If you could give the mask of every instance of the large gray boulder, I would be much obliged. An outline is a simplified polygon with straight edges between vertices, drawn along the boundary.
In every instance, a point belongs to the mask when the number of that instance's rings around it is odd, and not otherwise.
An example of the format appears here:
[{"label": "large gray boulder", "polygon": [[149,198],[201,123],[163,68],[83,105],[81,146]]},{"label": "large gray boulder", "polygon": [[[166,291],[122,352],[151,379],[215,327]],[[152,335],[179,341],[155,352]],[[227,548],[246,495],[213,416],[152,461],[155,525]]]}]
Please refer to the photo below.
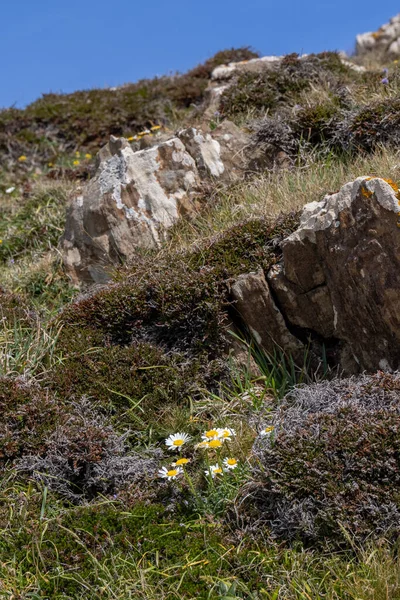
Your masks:
[{"label": "large gray boulder", "polygon": [[400,369],[400,194],[394,183],[377,178],[362,177],[341,187],[338,193],[327,195],[321,202],[312,202],[304,207],[299,228],[282,243],[282,261],[271,268],[266,277],[277,311],[267,310],[262,304],[268,295],[255,287],[253,294],[247,294],[246,306],[238,305],[239,311],[250,329],[257,323],[257,339],[268,353],[271,349],[271,336],[280,347],[293,354],[293,338],[287,344],[281,334],[282,323],[286,324],[288,331],[303,342],[308,338],[335,349],[338,364],[348,374],[365,370],[372,371],[379,369],[393,371]]},{"label": "large gray boulder", "polygon": [[247,164],[245,149],[248,145],[249,136],[227,120],[211,134],[192,127],[178,132],[174,138],[155,140],[144,149],[138,150],[124,139],[112,137],[109,143],[99,151],[96,174],[72,202],[67,213],[66,227],[62,242],[62,251],[66,270],[75,284],[103,283],[107,281],[114,266],[133,259],[138,248],[155,248],[165,240],[168,231],[182,215],[189,215],[196,210],[198,198],[204,183],[209,184],[213,180],[229,183],[243,177]]},{"label": "large gray boulder", "polygon": [[74,282],[99,283],[107,281],[110,276],[110,267],[133,257],[138,247],[145,248],[157,247],[164,239],[165,231],[173,225],[181,215],[194,210],[194,201],[200,187],[200,180],[195,162],[177,137],[148,149],[134,152],[127,141],[123,139],[111,138],[110,143],[99,152],[97,174],[85,187],[81,195],[74,199],[67,214],[66,227],[62,242],[64,261],[67,271]]}]

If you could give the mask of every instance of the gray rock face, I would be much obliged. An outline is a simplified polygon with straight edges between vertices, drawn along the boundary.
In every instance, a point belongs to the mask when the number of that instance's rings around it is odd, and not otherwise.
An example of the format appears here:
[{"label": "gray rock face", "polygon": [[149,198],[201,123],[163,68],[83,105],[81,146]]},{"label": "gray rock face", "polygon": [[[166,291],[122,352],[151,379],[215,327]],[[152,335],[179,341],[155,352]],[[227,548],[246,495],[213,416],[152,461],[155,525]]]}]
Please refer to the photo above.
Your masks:
[{"label": "gray rock face", "polygon": [[281,263],[272,267],[266,277],[277,311],[267,310],[259,304],[266,296],[266,292],[256,289],[248,293],[245,306],[238,301],[238,309],[249,328],[256,329],[258,341],[270,353],[270,338],[287,351],[292,353],[293,339],[287,344],[276,328],[284,322],[292,336],[318,338],[319,343],[335,343],[341,368],[349,374],[365,370],[372,371],[379,369],[394,371],[400,369],[400,194],[394,185],[379,178],[360,177],[342,187],[338,193],[326,196],[321,202],[314,202],[305,206],[299,228],[282,243],[283,254]]},{"label": "gray rock face", "polygon": [[303,344],[290,333],[286,325],[283,317],[272,298],[270,289],[267,283],[263,271],[241,275],[232,286],[232,294],[236,308],[259,345],[268,352],[272,354],[276,345],[288,352],[300,356],[303,351]]},{"label": "gray rock face", "polygon": [[177,136],[135,152],[124,138],[113,138],[98,154],[96,175],[84,188],[82,193],[74,199],[68,211],[65,231],[62,242],[62,246],[65,268],[75,283],[104,283],[110,278],[110,268],[133,258],[137,248],[157,247],[165,238],[167,230],[184,214],[189,214],[196,209],[196,199],[200,192],[202,182],[214,179],[228,182],[243,176],[246,164],[243,151],[249,137],[232,123],[226,121],[211,134],[192,128],[180,131]]},{"label": "gray rock face", "polygon": [[372,52],[382,55],[386,55],[392,58],[400,56],[400,14],[398,14],[387,23],[374,32],[368,32],[357,36],[356,41],[356,53],[359,55],[365,55]]},{"label": "gray rock face", "polygon": [[66,228],[62,243],[65,265],[74,282],[105,282],[109,277],[109,267],[132,257],[137,247],[149,248],[159,245],[165,235],[165,231],[175,223],[181,214],[193,210],[193,200],[199,189],[200,181],[195,162],[179,139],[173,138],[166,142],[145,150],[133,152],[127,140],[112,138],[109,144],[99,153],[97,173],[84,189],[83,193],[72,202],[67,215]]}]

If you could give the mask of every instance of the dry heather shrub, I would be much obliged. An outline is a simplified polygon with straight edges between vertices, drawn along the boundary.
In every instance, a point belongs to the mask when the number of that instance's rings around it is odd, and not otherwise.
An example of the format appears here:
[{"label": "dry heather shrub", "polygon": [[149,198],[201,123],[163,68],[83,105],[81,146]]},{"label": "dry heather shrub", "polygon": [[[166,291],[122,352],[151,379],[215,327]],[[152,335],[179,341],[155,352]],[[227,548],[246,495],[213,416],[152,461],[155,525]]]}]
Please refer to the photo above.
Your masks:
[{"label": "dry heather shrub", "polygon": [[37,385],[23,379],[1,378],[0,383],[0,407],[2,415],[0,426],[0,470],[3,471],[12,463],[17,470],[43,482],[63,496],[73,501],[86,497],[91,497],[97,493],[108,493],[129,483],[135,482],[156,471],[156,455],[141,456],[136,453],[127,453],[126,435],[117,434],[105,416],[101,415],[89,400],[83,398],[78,402],[70,403],[57,399],[48,391]]},{"label": "dry heather shrub", "polygon": [[136,483],[154,475],[157,467],[156,452],[144,456],[137,453],[126,454],[126,435],[118,435],[104,417],[96,412],[88,399],[83,398],[80,402],[72,404],[70,414],[62,418],[59,423],[46,439],[45,450],[42,454],[28,454],[17,461],[16,468],[21,472],[27,473],[35,479],[44,483],[64,497],[72,501],[78,501],[83,498],[91,498],[100,493],[109,493],[126,485]]},{"label": "dry heather shrub", "polygon": [[364,540],[367,536],[394,537],[400,533],[400,374],[377,373],[344,380],[334,380],[296,389],[286,397],[275,419],[275,435],[269,439],[259,438],[254,447],[257,464],[254,470],[254,478],[252,516],[268,525],[275,536],[291,539],[300,538],[308,543],[328,538],[340,542],[344,541],[343,529],[347,530],[355,540]]}]

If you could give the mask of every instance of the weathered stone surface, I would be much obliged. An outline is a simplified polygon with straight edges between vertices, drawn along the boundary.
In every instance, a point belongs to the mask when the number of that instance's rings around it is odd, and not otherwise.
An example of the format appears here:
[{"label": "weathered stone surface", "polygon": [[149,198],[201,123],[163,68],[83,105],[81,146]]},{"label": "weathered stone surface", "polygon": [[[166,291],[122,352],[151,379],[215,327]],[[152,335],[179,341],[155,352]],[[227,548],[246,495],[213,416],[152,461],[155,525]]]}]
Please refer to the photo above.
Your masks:
[{"label": "weathered stone surface", "polygon": [[[304,209],[299,228],[282,243],[282,262],[270,268],[267,279],[280,311],[262,308],[268,295],[260,284],[246,287],[247,306],[239,308],[245,321],[264,345],[269,336],[277,339],[274,328],[281,327],[283,318],[290,332],[303,340],[308,335],[322,343],[335,341],[342,369],[348,373],[366,370],[373,371],[379,369],[394,371],[400,369],[400,194],[395,184],[378,178],[361,177],[341,187],[338,193],[326,196],[322,201],[308,204]],[[282,336],[279,345],[290,352],[293,345],[292,339],[286,347]],[[260,309],[269,315],[264,320],[259,318]]]},{"label": "weathered stone surface", "polygon": [[100,283],[108,280],[110,267],[132,257],[138,247],[157,247],[164,237],[165,231],[175,223],[181,214],[192,211],[194,198],[199,188],[200,181],[195,162],[178,138],[172,138],[166,142],[135,153],[125,139],[111,138],[110,143],[99,152],[97,174],[85,187],[82,194],[73,201],[68,211],[65,232],[62,243],[65,266],[74,282]]},{"label": "weathered stone surface", "polygon": [[294,355],[300,357],[303,352],[303,344],[291,334],[287,328],[283,318],[271,295],[270,290],[262,270],[255,273],[244,274],[238,277],[231,290],[235,308],[259,345],[267,352],[272,354],[277,346]]},{"label": "weathered stone surface", "polygon": [[290,324],[306,329],[310,328],[319,335],[325,338],[331,338],[334,334],[334,316],[332,303],[327,285],[319,285],[306,291],[291,281],[285,276],[283,264],[277,264],[272,267],[269,272],[267,278],[270,286],[274,293],[281,311]]},{"label": "weathered stone surface", "polygon": [[[335,336],[347,345],[361,370],[394,369],[400,368],[400,233],[397,216],[400,209],[397,191],[385,180],[360,178],[343,186],[337,194],[326,196],[322,202],[313,203],[305,208],[300,228],[283,243],[283,263],[288,281],[298,286],[299,294],[327,286],[332,303],[333,319],[327,326]],[[309,319],[308,327],[313,330],[314,320]],[[298,264],[300,277],[293,276]],[[315,284],[315,273],[318,273],[319,281]],[[324,295],[324,303],[328,298]]]},{"label": "weathered stone surface", "polygon": [[179,131],[177,136],[185,146],[186,150],[192,157],[195,161],[199,173],[203,176],[210,176],[218,179],[225,171],[225,166],[221,159],[221,148],[219,142],[212,137],[208,132],[204,134],[196,128],[192,127],[187,129]]},{"label": "weathered stone surface", "polygon": [[380,27],[377,31],[360,34],[356,37],[356,54],[362,56],[372,52],[382,56],[386,55],[392,58],[400,55],[400,13],[392,18],[389,22]]},{"label": "weathered stone surface", "polygon": [[212,133],[212,138],[220,144],[220,156],[225,168],[223,179],[230,181],[234,181],[243,178],[244,174],[248,171],[251,159],[250,135],[246,133],[232,122],[228,120],[224,120]]}]

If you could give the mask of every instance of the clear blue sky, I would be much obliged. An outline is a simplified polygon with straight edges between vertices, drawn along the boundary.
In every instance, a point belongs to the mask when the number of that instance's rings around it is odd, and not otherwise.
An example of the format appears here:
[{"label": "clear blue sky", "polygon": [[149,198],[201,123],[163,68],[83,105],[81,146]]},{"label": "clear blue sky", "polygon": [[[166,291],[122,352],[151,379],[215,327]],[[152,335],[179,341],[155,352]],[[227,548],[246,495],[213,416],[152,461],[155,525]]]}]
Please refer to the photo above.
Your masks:
[{"label": "clear blue sky", "polygon": [[400,11],[400,3],[393,0],[378,2],[370,0],[240,0],[139,0],[0,0],[0,107],[23,106],[46,92],[70,92],[75,90],[116,85],[146,77],[187,70],[223,48],[249,45],[264,54],[280,54],[292,52],[313,52],[338,49],[352,51],[356,33],[374,30]]}]

